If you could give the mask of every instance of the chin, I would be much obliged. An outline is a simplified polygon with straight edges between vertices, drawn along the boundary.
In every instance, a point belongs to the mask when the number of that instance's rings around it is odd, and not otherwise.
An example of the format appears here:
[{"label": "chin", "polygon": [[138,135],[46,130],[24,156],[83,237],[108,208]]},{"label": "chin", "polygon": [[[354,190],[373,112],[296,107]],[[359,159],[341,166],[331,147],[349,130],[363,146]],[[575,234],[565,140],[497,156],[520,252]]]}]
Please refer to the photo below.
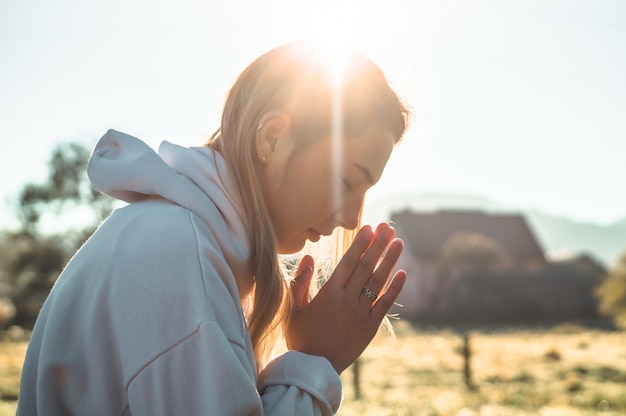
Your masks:
[{"label": "chin", "polygon": [[278,244],[278,253],[287,255],[288,254],[294,254],[300,251],[304,246],[307,240],[300,240],[296,241],[292,241],[281,243],[280,241]]}]

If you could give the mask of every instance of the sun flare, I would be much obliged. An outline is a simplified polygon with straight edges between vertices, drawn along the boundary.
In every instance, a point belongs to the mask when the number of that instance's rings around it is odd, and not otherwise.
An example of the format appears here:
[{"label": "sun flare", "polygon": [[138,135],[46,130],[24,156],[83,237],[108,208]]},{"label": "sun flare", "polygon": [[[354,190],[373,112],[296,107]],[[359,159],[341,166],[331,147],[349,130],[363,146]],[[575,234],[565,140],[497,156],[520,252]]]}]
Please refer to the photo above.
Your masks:
[{"label": "sun flare", "polygon": [[319,38],[314,40],[316,46],[324,56],[332,89],[332,100],[331,104],[332,128],[331,136],[332,140],[332,155],[333,167],[335,174],[333,177],[333,206],[340,208],[344,200],[342,191],[343,183],[343,130],[342,107],[342,90],[346,74],[346,67],[347,47],[336,42],[333,42],[331,38]]}]

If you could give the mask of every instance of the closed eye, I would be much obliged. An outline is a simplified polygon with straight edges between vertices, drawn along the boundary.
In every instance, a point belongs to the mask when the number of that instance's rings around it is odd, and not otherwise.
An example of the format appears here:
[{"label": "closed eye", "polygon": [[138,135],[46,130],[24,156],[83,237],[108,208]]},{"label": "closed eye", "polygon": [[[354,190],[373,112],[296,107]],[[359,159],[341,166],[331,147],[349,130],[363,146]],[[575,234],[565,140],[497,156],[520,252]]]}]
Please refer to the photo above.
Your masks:
[{"label": "closed eye", "polygon": [[342,180],[347,189],[350,191],[354,188],[352,186],[344,177]]}]

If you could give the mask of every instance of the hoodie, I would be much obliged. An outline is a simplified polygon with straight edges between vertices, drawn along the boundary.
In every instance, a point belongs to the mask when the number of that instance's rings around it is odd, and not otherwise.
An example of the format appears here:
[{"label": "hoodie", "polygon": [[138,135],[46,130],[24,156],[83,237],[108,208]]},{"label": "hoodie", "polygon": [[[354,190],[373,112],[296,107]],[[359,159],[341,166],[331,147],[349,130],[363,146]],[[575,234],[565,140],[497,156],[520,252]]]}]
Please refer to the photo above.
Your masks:
[{"label": "hoodie", "polygon": [[22,373],[17,415],[330,415],[338,410],[342,397],[340,378],[326,358],[290,351],[273,359],[260,373],[260,383],[235,277],[250,272],[250,256],[242,206],[223,158],[210,148],[185,148],[163,141],[158,154],[137,138],[110,129],[98,142],[88,164],[88,174],[95,188],[129,204],[114,211],[68,263],[46,299],[32,333]]}]

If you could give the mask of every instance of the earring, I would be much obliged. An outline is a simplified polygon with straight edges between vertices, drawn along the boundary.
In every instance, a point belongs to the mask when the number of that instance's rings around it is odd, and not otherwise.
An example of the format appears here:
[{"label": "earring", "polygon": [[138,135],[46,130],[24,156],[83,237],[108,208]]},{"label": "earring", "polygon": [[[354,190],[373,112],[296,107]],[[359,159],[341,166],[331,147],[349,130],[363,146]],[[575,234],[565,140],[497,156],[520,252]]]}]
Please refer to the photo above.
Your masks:
[{"label": "earring", "polygon": [[269,158],[267,156],[263,156],[261,157],[261,161],[263,164],[267,164],[269,162]]},{"label": "earring", "polygon": [[257,132],[258,131],[262,128],[264,124],[262,123],[260,123],[257,128]]}]

